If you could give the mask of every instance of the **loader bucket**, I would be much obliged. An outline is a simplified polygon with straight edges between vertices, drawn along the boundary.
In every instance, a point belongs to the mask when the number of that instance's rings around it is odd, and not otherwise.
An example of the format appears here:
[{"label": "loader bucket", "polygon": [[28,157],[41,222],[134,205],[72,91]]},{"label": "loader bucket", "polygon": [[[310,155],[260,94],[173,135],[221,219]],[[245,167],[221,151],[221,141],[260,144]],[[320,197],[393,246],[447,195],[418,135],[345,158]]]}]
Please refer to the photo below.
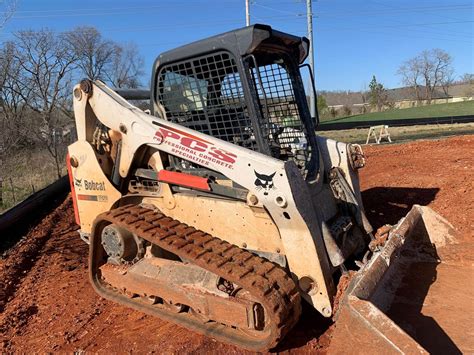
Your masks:
[{"label": "loader bucket", "polygon": [[[450,283],[451,275],[457,270],[436,271],[442,263],[441,256],[446,246],[454,245],[454,228],[442,217],[429,208],[415,205],[410,211],[392,230],[382,250],[374,253],[372,257],[351,280],[340,302],[338,310],[335,316],[336,320],[328,353],[362,353],[366,354],[405,353],[461,353],[459,348],[452,339],[453,334],[448,334],[445,326],[453,325],[454,333],[459,332],[455,327],[456,319],[460,322],[468,322],[473,317],[465,314],[472,312],[466,306],[454,304],[448,312],[444,303],[444,299],[464,299],[469,303],[471,297],[467,286],[464,290],[455,290]],[[454,334],[462,341],[463,334]],[[437,285],[438,281],[443,281],[445,285]],[[432,310],[424,309],[431,304]],[[468,278],[471,269],[467,269]],[[430,295],[436,291],[437,295]]]}]

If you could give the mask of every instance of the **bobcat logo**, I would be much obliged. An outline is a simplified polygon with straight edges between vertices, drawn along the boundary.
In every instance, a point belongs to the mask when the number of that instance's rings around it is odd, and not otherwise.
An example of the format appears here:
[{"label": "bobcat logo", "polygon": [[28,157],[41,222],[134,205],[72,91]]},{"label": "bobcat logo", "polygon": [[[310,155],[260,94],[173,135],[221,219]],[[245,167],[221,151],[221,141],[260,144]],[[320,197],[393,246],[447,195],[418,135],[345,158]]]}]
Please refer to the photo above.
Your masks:
[{"label": "bobcat logo", "polygon": [[74,178],[74,185],[77,187],[82,187],[82,179],[80,179]]},{"label": "bobcat logo", "polygon": [[264,190],[264,195],[268,195],[268,193],[271,189],[275,189],[275,187],[273,181],[273,177],[275,176],[276,172],[270,175],[261,174],[257,172],[254,169],[254,172],[257,178],[254,183],[254,186],[255,184],[257,190],[265,189]]}]

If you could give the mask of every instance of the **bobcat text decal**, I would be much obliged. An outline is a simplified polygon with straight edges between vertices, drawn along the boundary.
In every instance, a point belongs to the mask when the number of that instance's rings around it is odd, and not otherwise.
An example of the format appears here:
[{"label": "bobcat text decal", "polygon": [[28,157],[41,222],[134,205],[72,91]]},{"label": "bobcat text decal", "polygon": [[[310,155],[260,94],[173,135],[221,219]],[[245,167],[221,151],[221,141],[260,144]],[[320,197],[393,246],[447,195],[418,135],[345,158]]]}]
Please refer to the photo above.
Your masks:
[{"label": "bobcat text decal", "polygon": [[237,157],[236,155],[217,147],[212,143],[196,136],[171,127],[165,127],[159,124],[160,128],[155,134],[154,138],[158,144],[164,143],[173,148],[172,149],[171,153],[198,164],[208,166],[212,163],[231,169],[232,169]]},{"label": "bobcat text decal", "polygon": [[99,182],[90,180],[74,178],[74,184],[78,192],[77,197],[78,200],[86,201],[99,202],[107,202],[108,200],[107,195],[101,195],[83,194],[79,193],[85,191],[87,193],[90,191],[94,192],[97,191],[106,191],[105,182]]},{"label": "bobcat text decal", "polygon": [[90,180],[74,178],[74,183],[76,187],[80,190],[83,188],[86,190],[93,190],[104,191],[106,190],[105,186],[105,182],[98,182]]}]

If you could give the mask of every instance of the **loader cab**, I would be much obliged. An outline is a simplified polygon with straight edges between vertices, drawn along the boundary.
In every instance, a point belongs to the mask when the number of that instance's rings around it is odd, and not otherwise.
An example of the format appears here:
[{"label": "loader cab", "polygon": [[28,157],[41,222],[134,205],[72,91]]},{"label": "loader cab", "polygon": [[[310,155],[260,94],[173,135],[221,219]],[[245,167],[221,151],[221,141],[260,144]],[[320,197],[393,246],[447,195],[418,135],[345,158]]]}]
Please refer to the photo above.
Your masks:
[{"label": "loader cab", "polygon": [[152,83],[153,114],[189,128],[284,161],[293,160],[308,179],[317,173],[318,158],[315,134],[315,122],[310,115],[299,67],[308,54],[309,42],[306,38],[294,36],[274,30],[268,26],[257,24],[199,41],[161,54],[156,60],[153,68]]}]

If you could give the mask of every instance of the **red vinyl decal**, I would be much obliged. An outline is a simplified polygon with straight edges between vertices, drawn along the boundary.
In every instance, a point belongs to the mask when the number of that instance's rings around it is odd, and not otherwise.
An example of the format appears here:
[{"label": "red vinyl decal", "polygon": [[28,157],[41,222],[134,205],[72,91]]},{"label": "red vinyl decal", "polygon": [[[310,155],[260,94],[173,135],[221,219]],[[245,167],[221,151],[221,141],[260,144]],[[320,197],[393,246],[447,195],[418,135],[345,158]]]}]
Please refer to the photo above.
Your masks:
[{"label": "red vinyl decal", "polygon": [[194,135],[190,134],[175,128],[167,126],[161,126],[164,128],[168,130],[173,131],[181,135],[189,137],[212,145],[214,143],[212,143]]},{"label": "red vinyl decal", "polygon": [[237,155],[214,145],[213,143],[196,136],[177,129],[159,124],[160,127],[155,134],[154,140],[159,144],[165,144],[171,147],[171,154],[177,155],[202,166],[218,165],[229,169],[233,169],[233,165],[236,161]]},{"label": "red vinyl decal", "polygon": [[164,170],[160,170],[158,173],[158,179],[159,181],[177,185],[187,187],[203,190],[209,191],[211,190],[208,183],[208,179],[203,177],[196,176],[179,172],[176,172]]},{"label": "red vinyl decal", "polygon": [[96,195],[89,195],[79,194],[78,197],[79,200],[90,201],[98,201],[98,196]]}]

